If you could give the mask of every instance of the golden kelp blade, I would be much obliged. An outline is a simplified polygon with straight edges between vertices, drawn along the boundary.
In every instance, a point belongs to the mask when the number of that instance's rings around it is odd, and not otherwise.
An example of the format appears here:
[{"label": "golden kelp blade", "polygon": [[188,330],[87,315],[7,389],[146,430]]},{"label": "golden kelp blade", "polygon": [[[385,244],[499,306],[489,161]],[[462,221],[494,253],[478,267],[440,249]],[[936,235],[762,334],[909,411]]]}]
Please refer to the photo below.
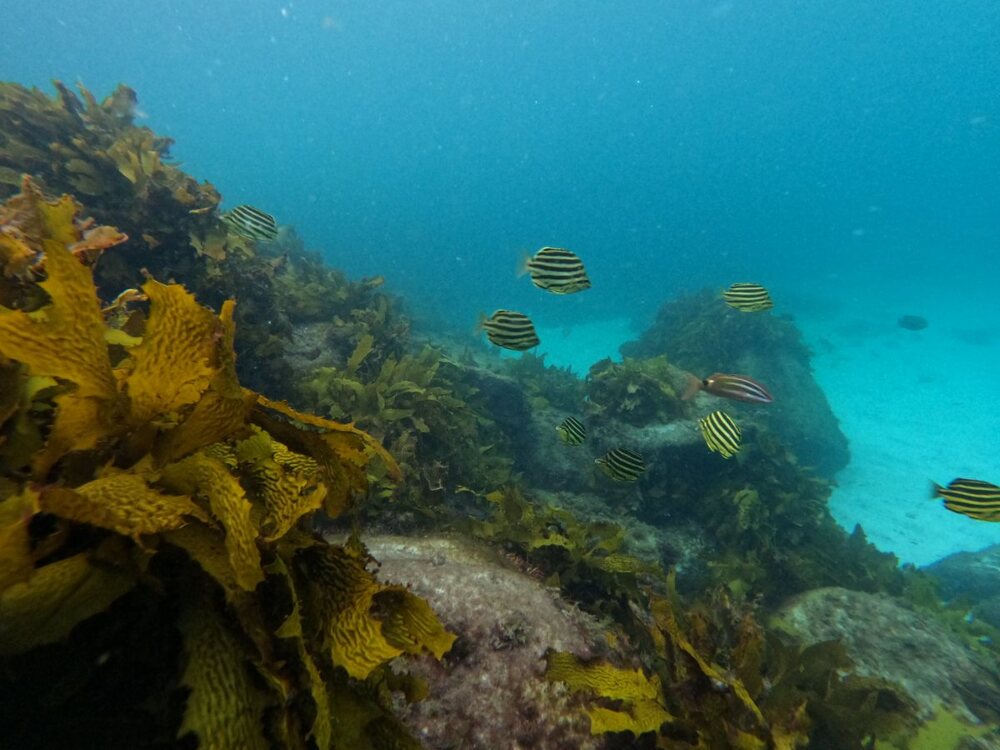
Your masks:
[{"label": "golden kelp blade", "polygon": [[198,401],[220,369],[217,353],[218,345],[222,331],[220,321],[211,310],[197,303],[193,295],[179,285],[166,285],[150,280],[143,285],[143,290],[150,300],[150,313],[141,343],[131,351],[131,371],[126,381],[126,388],[130,401],[130,421],[136,425],[145,425],[158,415],[175,412]]},{"label": "golden kelp blade", "polygon": [[264,541],[274,541],[284,536],[303,515],[321,507],[328,488],[321,480],[321,468],[314,459],[292,451],[259,428],[253,428],[257,431],[252,437],[239,442],[236,447],[236,455],[244,473],[251,482],[253,495],[262,503],[264,511],[258,525]]},{"label": "golden kelp blade", "polygon": [[256,401],[256,394],[241,389],[236,372],[234,351],[235,325],[233,318],[235,303],[228,299],[222,306],[218,319],[221,326],[221,336],[216,353],[219,361],[217,373],[209,384],[208,388],[181,424],[160,436],[153,448],[153,454],[159,464],[182,458],[198,449],[221,441],[245,427],[250,411]]},{"label": "golden kelp blade", "polygon": [[22,653],[39,645],[56,642],[66,637],[77,624],[105,610],[118,598],[132,588],[135,582],[135,574],[101,563],[92,561],[87,553],[80,553],[37,569],[28,582],[16,584],[0,594],[0,656]]},{"label": "golden kelp blade", "polygon": [[[386,466],[392,479],[398,482],[402,477],[399,467],[392,455],[372,436],[350,424],[340,423],[297,411],[284,402],[273,401],[257,393],[257,402],[260,407],[278,412],[294,420],[310,426],[317,427],[329,433],[339,433],[356,439],[357,446],[366,454],[378,456]],[[326,440],[337,456],[343,452],[346,459],[356,463],[359,457],[350,455],[346,452],[338,449],[353,444],[348,441]]]},{"label": "golden kelp blade", "polygon": [[257,530],[251,518],[251,505],[238,481],[227,469],[225,465],[216,459],[199,453],[163,468],[162,483],[168,488],[188,495],[205,497],[208,501],[213,516],[221,522],[226,531],[225,542],[237,583],[245,590],[252,591],[264,578],[257,546]]},{"label": "golden kelp blade", "polygon": [[267,701],[255,685],[249,673],[249,654],[226,625],[221,614],[215,610],[208,596],[197,596],[182,609],[180,621],[187,661],[181,682],[191,690],[178,737],[192,732],[199,737],[199,747],[215,750],[267,750],[270,746],[264,739],[262,718]]},{"label": "golden kelp blade", "polygon": [[29,196],[37,213],[45,256],[46,279],[39,284],[51,299],[51,304],[31,313],[0,307],[0,356],[22,362],[33,376],[49,376],[73,384],[74,390],[58,396],[56,417],[49,433],[45,450],[36,456],[33,463],[36,477],[41,478],[65,453],[93,448],[115,429],[115,413],[118,407],[118,394],[104,337],[105,325],[90,271],[67,248],[80,239],[72,220],[77,206],[68,196],[49,204],[32,191]]},{"label": "golden kelp blade", "polygon": [[306,626],[322,639],[333,664],[341,666],[354,678],[363,679],[381,664],[405,652],[418,653],[426,649],[439,658],[451,648],[456,636],[444,629],[426,603],[402,587],[381,585],[365,568],[363,560],[343,548],[317,545],[298,552],[296,562],[305,572]]},{"label": "golden kelp blade", "polygon": [[205,523],[212,523],[205,511],[185,495],[169,495],[156,491],[147,484],[149,478],[138,474],[121,473],[99,478],[73,489],[56,486],[44,489],[39,502],[43,510],[63,518],[108,529],[125,536],[136,538],[143,534],[153,534],[181,527],[191,519],[198,519]]},{"label": "golden kelp blade", "polygon": [[26,489],[22,494],[12,496],[0,501],[0,594],[12,585],[26,581],[31,577],[34,569],[30,539],[28,533],[28,523],[37,510],[37,493]]},{"label": "golden kelp blade", "polygon": [[641,669],[632,670],[619,668],[607,663],[583,664],[572,654],[564,652],[550,652],[547,656],[546,678],[551,681],[566,682],[573,691],[589,691],[600,697],[620,702],[620,709],[607,708],[597,705],[585,709],[590,718],[592,734],[629,731],[638,736],[644,733],[658,731],[662,724],[674,719],[662,704],[663,690],[658,676],[647,677]]}]

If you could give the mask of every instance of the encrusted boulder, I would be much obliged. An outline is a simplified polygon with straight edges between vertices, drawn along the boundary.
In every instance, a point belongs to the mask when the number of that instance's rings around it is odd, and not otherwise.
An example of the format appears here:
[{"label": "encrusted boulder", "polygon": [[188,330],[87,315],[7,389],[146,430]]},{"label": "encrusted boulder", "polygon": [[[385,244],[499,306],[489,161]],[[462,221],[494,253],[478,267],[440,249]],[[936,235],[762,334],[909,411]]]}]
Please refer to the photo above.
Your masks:
[{"label": "encrusted boulder", "polygon": [[962,552],[951,555],[923,569],[939,582],[941,595],[946,599],[962,599],[967,600],[974,615],[996,628],[1000,628],[1000,545],[994,545],[975,552]]},{"label": "encrusted boulder", "polygon": [[397,705],[397,714],[413,734],[430,750],[527,749],[537,750],[594,749],[606,747],[602,738],[591,736],[587,720],[565,685],[544,679],[546,650],[570,651],[584,658],[608,653],[598,622],[563,601],[557,594],[501,558],[468,543],[447,538],[374,537],[365,540],[371,555],[380,562],[379,579],[404,584],[428,601],[444,625],[460,636],[445,661],[409,660],[400,666],[428,681],[429,694],[422,702]]},{"label": "encrusted boulder", "polygon": [[[737,373],[748,375],[764,383],[774,396],[775,402],[753,412],[764,425],[774,430],[803,463],[814,467],[829,478],[849,463],[848,443],[825,396],[813,376],[810,353],[793,321],[789,317],[767,313],[742,313],[728,307],[718,294],[707,291],[700,294],[669,301],[659,311],[655,322],[635,341],[624,344],[621,349],[624,356],[650,358],[666,354],[674,364],[690,370],[702,378],[714,372]],[[732,406],[737,415],[748,405]]]},{"label": "encrusted boulder", "polygon": [[859,675],[883,678],[899,685],[916,701],[925,720],[941,707],[970,724],[996,723],[1000,716],[1000,672],[991,658],[983,652],[975,652],[954,634],[930,616],[911,609],[891,597],[835,588],[825,588],[809,591],[786,602],[775,614],[774,624],[807,644],[837,639],[842,641]]}]

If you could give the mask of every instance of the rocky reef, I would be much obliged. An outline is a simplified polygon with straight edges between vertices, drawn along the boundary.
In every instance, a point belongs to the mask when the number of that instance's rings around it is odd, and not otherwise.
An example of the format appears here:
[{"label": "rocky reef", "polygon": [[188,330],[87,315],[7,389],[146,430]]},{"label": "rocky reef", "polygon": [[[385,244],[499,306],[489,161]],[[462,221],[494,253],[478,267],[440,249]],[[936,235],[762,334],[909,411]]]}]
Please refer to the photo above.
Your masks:
[{"label": "rocky reef", "polygon": [[701,377],[717,372],[746,374],[767,385],[776,400],[765,410],[755,411],[755,415],[778,435],[802,464],[814,467],[822,476],[831,477],[849,462],[848,444],[825,397],[812,375],[809,352],[793,322],[788,317],[767,313],[746,314],[732,309],[721,302],[721,295],[709,290],[699,294],[668,301],[661,307],[653,324],[635,341],[621,346],[625,357],[655,357],[666,353],[676,365]]},{"label": "rocky reef", "polygon": [[[847,460],[846,443],[809,372],[808,355],[791,321],[770,315],[741,315],[708,294],[670,302],[622,362],[600,361],[583,380],[532,355],[505,360],[454,333],[417,329],[379,278],[350,281],[284,227],[272,243],[232,235],[218,214],[219,194],[169,162],[169,142],[131,121],[135,95],[123,86],[102,102],[56,83],[56,97],[2,83],[0,94],[0,368],[0,702],[0,735],[18,747],[413,748],[769,748],[935,748],[946,716],[960,724],[966,747],[987,747],[998,687],[996,652],[976,617],[941,601],[931,578],[873,549],[860,528],[845,534],[828,513],[829,475]],[[750,373],[773,389],[775,405],[734,404],[690,389],[692,378],[718,370]],[[698,421],[724,407],[742,429],[742,449],[730,459],[708,449]],[[634,483],[613,482],[593,460],[619,446],[641,452],[648,470]],[[568,415],[582,420],[589,434],[580,446],[561,443],[554,429]],[[906,670],[907,654],[927,655],[937,665],[924,676]]]},{"label": "rocky reef", "polygon": [[919,717],[926,721],[945,713],[960,721],[961,734],[953,738],[952,746],[963,736],[978,737],[982,747],[1000,747],[1000,736],[988,736],[1000,719],[1000,676],[993,661],[983,651],[977,651],[930,615],[891,598],[837,588],[811,590],[785,603],[773,616],[777,625],[807,644],[836,641],[842,645],[857,675],[886,681],[899,687],[917,704]]}]

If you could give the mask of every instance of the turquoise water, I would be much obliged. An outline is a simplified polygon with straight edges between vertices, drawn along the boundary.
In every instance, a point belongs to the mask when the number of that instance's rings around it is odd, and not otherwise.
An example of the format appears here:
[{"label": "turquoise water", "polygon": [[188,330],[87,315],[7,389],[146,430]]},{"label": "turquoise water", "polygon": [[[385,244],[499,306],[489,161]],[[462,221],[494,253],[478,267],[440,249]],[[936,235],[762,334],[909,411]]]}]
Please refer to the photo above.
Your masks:
[{"label": "turquoise water", "polygon": [[[351,275],[380,274],[415,307],[446,314],[466,331],[482,309],[521,308],[538,322],[550,360],[581,372],[647,323],[665,298],[742,279],[765,282],[823,353],[815,366],[855,450],[852,470],[868,477],[837,516],[847,525],[861,518],[882,546],[921,563],[952,550],[1000,541],[1000,531],[956,517],[929,554],[917,521],[896,518],[893,510],[924,501],[926,482],[968,472],[989,479],[996,466],[994,385],[986,375],[1000,367],[1000,309],[994,303],[1000,241],[1000,6],[992,2],[683,2],[297,2],[49,2],[6,6],[0,44],[1,78],[49,89],[49,80],[81,81],[101,97],[120,81],[138,90],[141,122],[177,140],[174,153],[189,173],[215,183],[229,206],[246,202],[267,209]],[[570,247],[584,257],[595,288],[569,300],[542,295],[513,273],[521,254],[547,244]],[[895,319],[906,313],[928,316],[930,333],[898,342]],[[913,521],[904,541],[895,532]]]}]

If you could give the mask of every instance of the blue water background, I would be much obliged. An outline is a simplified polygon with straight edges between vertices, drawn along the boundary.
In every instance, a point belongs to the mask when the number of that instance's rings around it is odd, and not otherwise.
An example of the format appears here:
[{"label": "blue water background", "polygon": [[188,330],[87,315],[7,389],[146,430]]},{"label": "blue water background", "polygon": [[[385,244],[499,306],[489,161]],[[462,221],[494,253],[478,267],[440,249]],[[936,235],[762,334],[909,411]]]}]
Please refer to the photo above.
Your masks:
[{"label": "blue water background", "polygon": [[[524,308],[544,325],[563,326],[612,315],[648,319],[664,299],[680,291],[759,278],[804,306],[814,297],[849,296],[853,281],[876,278],[885,285],[927,280],[927,294],[961,294],[963,285],[995,284],[1000,227],[1000,4],[989,0],[918,3],[908,0],[809,2],[507,2],[454,0],[390,2],[273,2],[266,0],[4,2],[4,32],[0,37],[0,78],[50,89],[50,78],[83,82],[101,98],[120,80],[137,89],[145,124],[176,139],[174,154],[194,176],[214,182],[229,206],[246,201],[270,211],[351,275],[385,274],[394,290],[460,321],[498,306]],[[596,288],[568,300],[541,295],[513,274],[520,254],[546,244],[571,247],[586,259]]]}]

